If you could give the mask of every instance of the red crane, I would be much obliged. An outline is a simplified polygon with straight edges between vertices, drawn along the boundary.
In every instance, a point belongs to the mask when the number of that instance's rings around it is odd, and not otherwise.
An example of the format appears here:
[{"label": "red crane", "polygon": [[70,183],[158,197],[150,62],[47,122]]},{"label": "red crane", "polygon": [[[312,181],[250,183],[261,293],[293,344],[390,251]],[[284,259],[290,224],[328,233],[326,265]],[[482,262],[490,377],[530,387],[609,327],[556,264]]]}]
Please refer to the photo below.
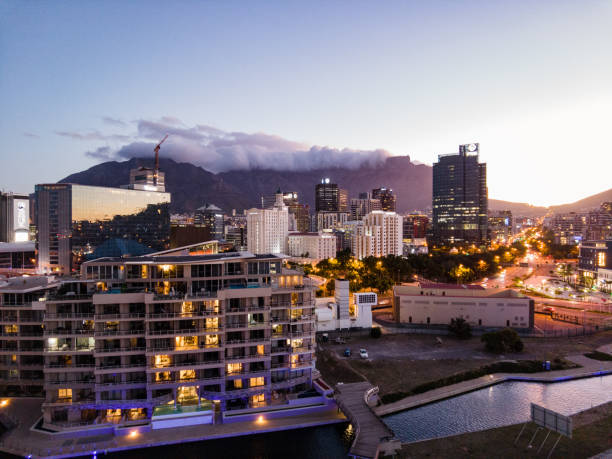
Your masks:
[{"label": "red crane", "polygon": [[155,155],[155,159],[154,180],[154,185],[157,186],[158,182],[159,160],[159,151],[161,146],[168,137],[167,133],[164,138],[160,141],[154,149]]}]

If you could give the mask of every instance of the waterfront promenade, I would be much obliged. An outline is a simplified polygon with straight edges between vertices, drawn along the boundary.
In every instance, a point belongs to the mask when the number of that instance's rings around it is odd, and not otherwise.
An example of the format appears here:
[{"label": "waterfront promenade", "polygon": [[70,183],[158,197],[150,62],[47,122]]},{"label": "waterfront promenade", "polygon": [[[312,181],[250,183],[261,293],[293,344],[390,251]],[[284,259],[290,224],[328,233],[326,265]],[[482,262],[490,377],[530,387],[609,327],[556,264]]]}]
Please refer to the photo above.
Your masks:
[{"label": "waterfront promenade", "polygon": [[[588,358],[583,355],[572,355],[565,358],[581,366],[580,367],[564,370],[535,373],[497,373],[470,380],[428,391],[424,393],[406,397],[398,401],[373,408],[375,412],[379,417],[414,408],[485,387],[507,381],[553,382],[563,380],[576,379],[604,374],[612,374],[612,361],[600,361]],[[601,352],[612,353],[612,344],[597,348]]]},{"label": "waterfront promenade", "polygon": [[19,421],[18,426],[7,432],[2,437],[0,443],[0,451],[24,457],[31,454],[33,458],[65,458],[78,456],[95,451],[100,454],[133,449],[207,440],[211,440],[253,434],[260,434],[285,430],[313,427],[345,422],[347,418],[331,403],[327,409],[312,413],[284,417],[232,423],[198,425],[183,427],[144,431],[140,431],[127,429],[126,435],[114,435],[110,433],[97,433],[93,430],[85,434],[81,433],[50,434],[29,430],[41,416],[40,406],[43,399],[10,399],[7,405],[2,408],[12,417]]},{"label": "waterfront promenade", "polygon": [[375,414],[367,403],[367,392],[373,387],[367,382],[357,382],[359,383],[337,384],[335,398],[340,409],[348,416],[356,431],[354,441],[349,452],[350,456],[361,458],[376,458],[382,450],[387,454],[396,447],[401,447],[399,441],[394,439],[394,435],[387,425]]}]

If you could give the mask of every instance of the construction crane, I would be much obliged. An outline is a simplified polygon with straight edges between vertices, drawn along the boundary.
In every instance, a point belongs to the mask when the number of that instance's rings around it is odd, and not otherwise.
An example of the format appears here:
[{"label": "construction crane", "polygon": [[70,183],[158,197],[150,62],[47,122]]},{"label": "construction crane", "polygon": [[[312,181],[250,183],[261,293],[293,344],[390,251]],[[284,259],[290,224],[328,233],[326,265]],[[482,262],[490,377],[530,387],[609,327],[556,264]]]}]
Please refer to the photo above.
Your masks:
[{"label": "construction crane", "polygon": [[157,186],[158,182],[159,160],[159,154],[160,148],[161,146],[168,137],[167,133],[164,138],[160,141],[154,149],[155,155],[155,159],[154,180],[154,185]]}]

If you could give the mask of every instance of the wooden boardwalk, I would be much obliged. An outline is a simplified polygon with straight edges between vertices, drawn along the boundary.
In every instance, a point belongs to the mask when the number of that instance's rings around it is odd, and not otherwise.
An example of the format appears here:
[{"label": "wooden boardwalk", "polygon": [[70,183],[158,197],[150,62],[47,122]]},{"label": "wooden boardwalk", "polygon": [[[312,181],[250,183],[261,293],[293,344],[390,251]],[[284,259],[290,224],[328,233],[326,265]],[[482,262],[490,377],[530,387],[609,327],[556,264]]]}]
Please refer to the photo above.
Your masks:
[{"label": "wooden boardwalk", "polygon": [[372,388],[371,384],[367,382],[354,383],[337,385],[335,397],[339,407],[350,420],[356,430],[356,435],[350,450],[349,455],[357,458],[376,458],[381,450],[381,447],[385,444],[393,441],[399,445],[398,441],[394,439],[394,434],[389,428],[372,410],[365,401],[365,395],[368,390]]}]

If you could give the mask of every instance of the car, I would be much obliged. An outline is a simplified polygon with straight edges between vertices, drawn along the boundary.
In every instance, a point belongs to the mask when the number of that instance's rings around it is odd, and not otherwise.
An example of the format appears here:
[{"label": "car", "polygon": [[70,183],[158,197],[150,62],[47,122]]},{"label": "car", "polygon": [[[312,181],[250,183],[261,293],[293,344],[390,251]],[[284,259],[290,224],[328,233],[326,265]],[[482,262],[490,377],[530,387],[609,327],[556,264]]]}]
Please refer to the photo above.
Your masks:
[{"label": "car", "polygon": [[546,312],[551,313],[555,312],[555,308],[549,306],[545,306],[544,308],[543,306],[543,312]]},{"label": "car", "polygon": [[368,359],[368,355],[367,350],[362,348],[359,352],[361,358],[364,359]]},{"label": "car", "polygon": [[350,348],[346,348],[344,351],[344,355],[345,357],[349,357],[351,356],[351,352]]}]

